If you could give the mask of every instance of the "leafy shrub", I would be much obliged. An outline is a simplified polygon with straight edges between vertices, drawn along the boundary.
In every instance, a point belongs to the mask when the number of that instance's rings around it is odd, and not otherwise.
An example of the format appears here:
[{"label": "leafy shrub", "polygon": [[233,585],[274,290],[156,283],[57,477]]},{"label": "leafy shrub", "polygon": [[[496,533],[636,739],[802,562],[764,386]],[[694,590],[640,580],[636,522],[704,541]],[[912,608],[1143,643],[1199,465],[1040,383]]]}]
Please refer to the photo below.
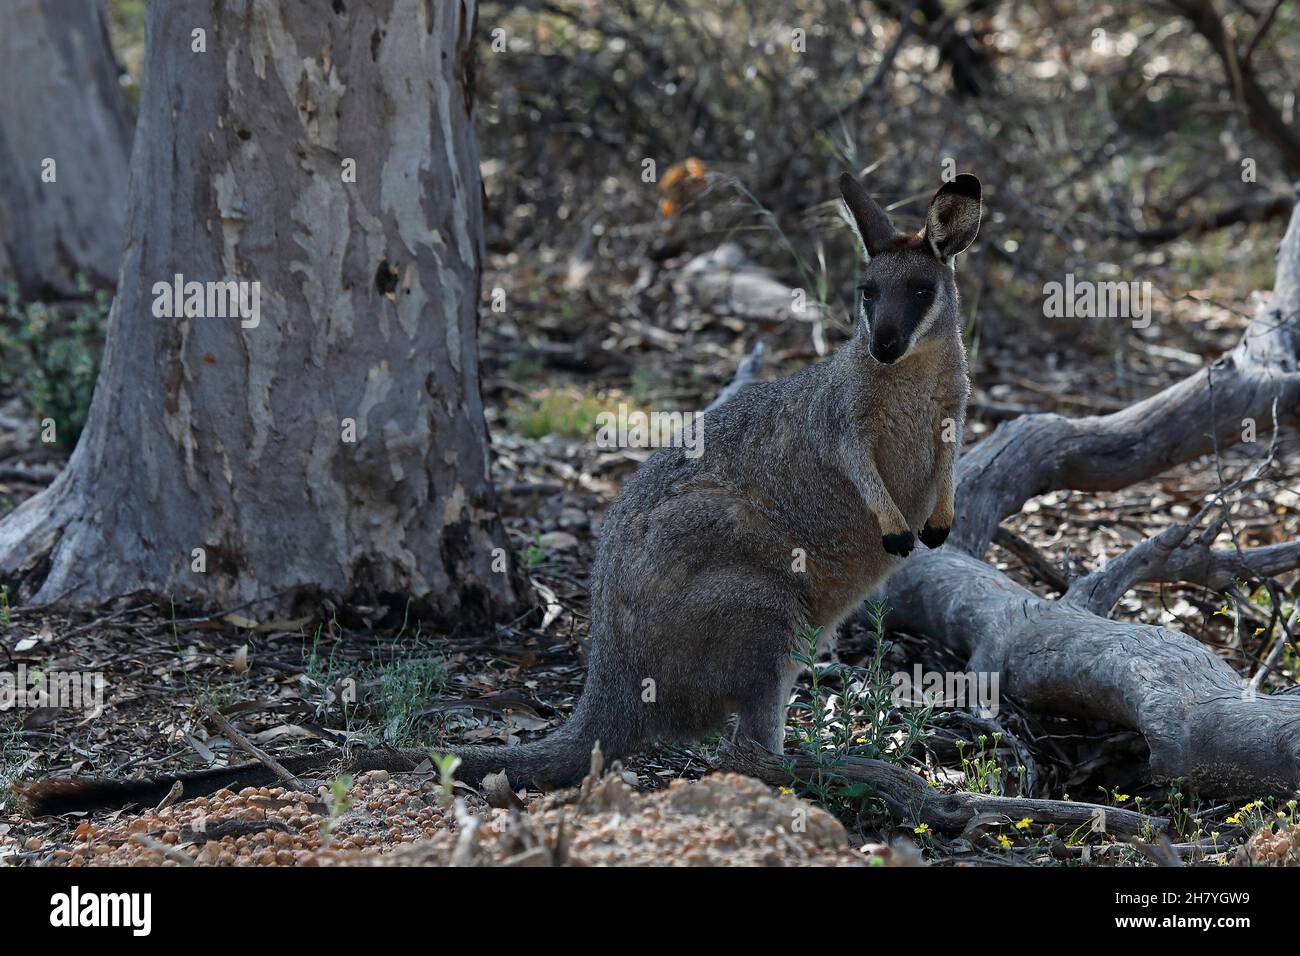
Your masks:
[{"label": "leafy shrub", "polygon": [[15,284],[10,283],[6,290],[4,322],[0,322],[0,384],[17,389],[23,394],[36,418],[54,420],[57,444],[69,450],[74,446],[85,424],[102,356],[107,318],[111,300],[107,292],[99,291],[68,314],[40,302],[21,303]]},{"label": "leafy shrub", "polygon": [[[803,793],[838,815],[853,815],[872,809],[870,788],[864,784],[850,784],[838,770],[847,757],[873,758],[908,766],[914,747],[926,738],[933,707],[899,708],[894,704],[891,674],[885,669],[884,658],[890,646],[884,639],[885,606],[872,603],[870,610],[875,639],[872,656],[861,669],[838,663],[818,665],[818,648],[823,634],[820,628],[808,629],[800,636],[803,647],[791,656],[810,670],[812,676],[806,697],[791,706],[810,717],[793,729],[798,750],[813,761],[816,768]],[[837,692],[826,678],[838,676],[840,688]]]}]

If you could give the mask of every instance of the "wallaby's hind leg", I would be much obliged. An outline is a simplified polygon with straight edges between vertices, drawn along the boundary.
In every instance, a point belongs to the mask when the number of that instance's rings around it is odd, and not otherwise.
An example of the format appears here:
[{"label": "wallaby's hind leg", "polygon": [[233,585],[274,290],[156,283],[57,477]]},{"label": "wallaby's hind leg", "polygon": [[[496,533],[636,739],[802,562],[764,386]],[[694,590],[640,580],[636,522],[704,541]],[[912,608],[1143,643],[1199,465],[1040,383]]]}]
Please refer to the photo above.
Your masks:
[{"label": "wallaby's hind leg", "polygon": [[799,666],[791,660],[787,660],[777,679],[747,689],[747,695],[741,696],[738,711],[737,737],[749,737],[771,752],[777,754],[783,753],[787,708]]}]

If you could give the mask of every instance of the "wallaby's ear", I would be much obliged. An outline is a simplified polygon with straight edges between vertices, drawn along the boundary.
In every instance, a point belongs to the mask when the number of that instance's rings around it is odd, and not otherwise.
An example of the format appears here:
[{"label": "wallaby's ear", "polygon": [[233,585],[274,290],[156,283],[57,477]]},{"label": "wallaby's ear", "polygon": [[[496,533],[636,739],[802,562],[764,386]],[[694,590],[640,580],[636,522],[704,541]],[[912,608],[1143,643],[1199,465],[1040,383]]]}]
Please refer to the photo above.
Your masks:
[{"label": "wallaby's ear", "polygon": [[887,214],[871,198],[855,177],[848,173],[843,173],[840,178],[840,186],[842,197],[849,214],[850,222],[868,256],[873,257],[883,250],[897,234]]},{"label": "wallaby's ear", "polygon": [[975,240],[981,220],[981,183],[975,175],[961,174],[941,187],[932,199],[926,218],[924,237],[937,256],[946,260],[965,250]]}]

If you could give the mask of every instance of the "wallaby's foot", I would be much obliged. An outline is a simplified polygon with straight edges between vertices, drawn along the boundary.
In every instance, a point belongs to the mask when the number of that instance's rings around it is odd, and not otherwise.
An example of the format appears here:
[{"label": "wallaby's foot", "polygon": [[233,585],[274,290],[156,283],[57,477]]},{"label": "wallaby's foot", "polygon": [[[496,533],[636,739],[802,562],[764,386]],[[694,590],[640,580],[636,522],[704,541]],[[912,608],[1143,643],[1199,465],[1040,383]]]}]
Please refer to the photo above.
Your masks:
[{"label": "wallaby's foot", "polygon": [[951,527],[932,527],[928,522],[919,533],[920,541],[930,549],[936,549],[943,545],[951,531]]},{"label": "wallaby's foot", "polygon": [[740,713],[733,740],[749,738],[773,754],[779,755],[783,754],[785,730],[784,724],[785,708],[782,707],[759,713]]},{"label": "wallaby's foot", "polygon": [[747,687],[739,700],[737,710],[737,738],[750,738],[770,752],[778,755],[783,752],[787,711],[794,683],[803,666],[788,658],[778,665],[778,676],[776,680],[758,678]]},{"label": "wallaby's foot", "polygon": [[908,556],[915,546],[915,538],[912,532],[908,530],[903,532],[882,535],[882,545],[886,553],[903,557]]}]

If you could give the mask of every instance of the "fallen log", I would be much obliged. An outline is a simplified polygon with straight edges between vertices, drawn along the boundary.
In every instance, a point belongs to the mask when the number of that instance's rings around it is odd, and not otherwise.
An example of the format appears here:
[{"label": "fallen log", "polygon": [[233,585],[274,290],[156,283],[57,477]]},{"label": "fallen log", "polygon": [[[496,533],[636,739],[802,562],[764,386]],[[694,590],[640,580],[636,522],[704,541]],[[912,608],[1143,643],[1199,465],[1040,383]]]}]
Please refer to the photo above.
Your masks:
[{"label": "fallen log", "polygon": [[1155,782],[1184,779],[1192,788],[1210,794],[1255,796],[1290,793],[1300,785],[1300,696],[1257,694],[1229,665],[1198,641],[1168,628],[1119,622],[1100,616],[1071,601],[1042,599],[971,555],[947,548],[910,558],[906,570],[891,580],[885,600],[891,609],[890,622],[934,637],[966,658],[968,671],[999,673],[1000,691],[1034,711],[1102,719],[1141,731],[1150,749],[1149,769]]}]

